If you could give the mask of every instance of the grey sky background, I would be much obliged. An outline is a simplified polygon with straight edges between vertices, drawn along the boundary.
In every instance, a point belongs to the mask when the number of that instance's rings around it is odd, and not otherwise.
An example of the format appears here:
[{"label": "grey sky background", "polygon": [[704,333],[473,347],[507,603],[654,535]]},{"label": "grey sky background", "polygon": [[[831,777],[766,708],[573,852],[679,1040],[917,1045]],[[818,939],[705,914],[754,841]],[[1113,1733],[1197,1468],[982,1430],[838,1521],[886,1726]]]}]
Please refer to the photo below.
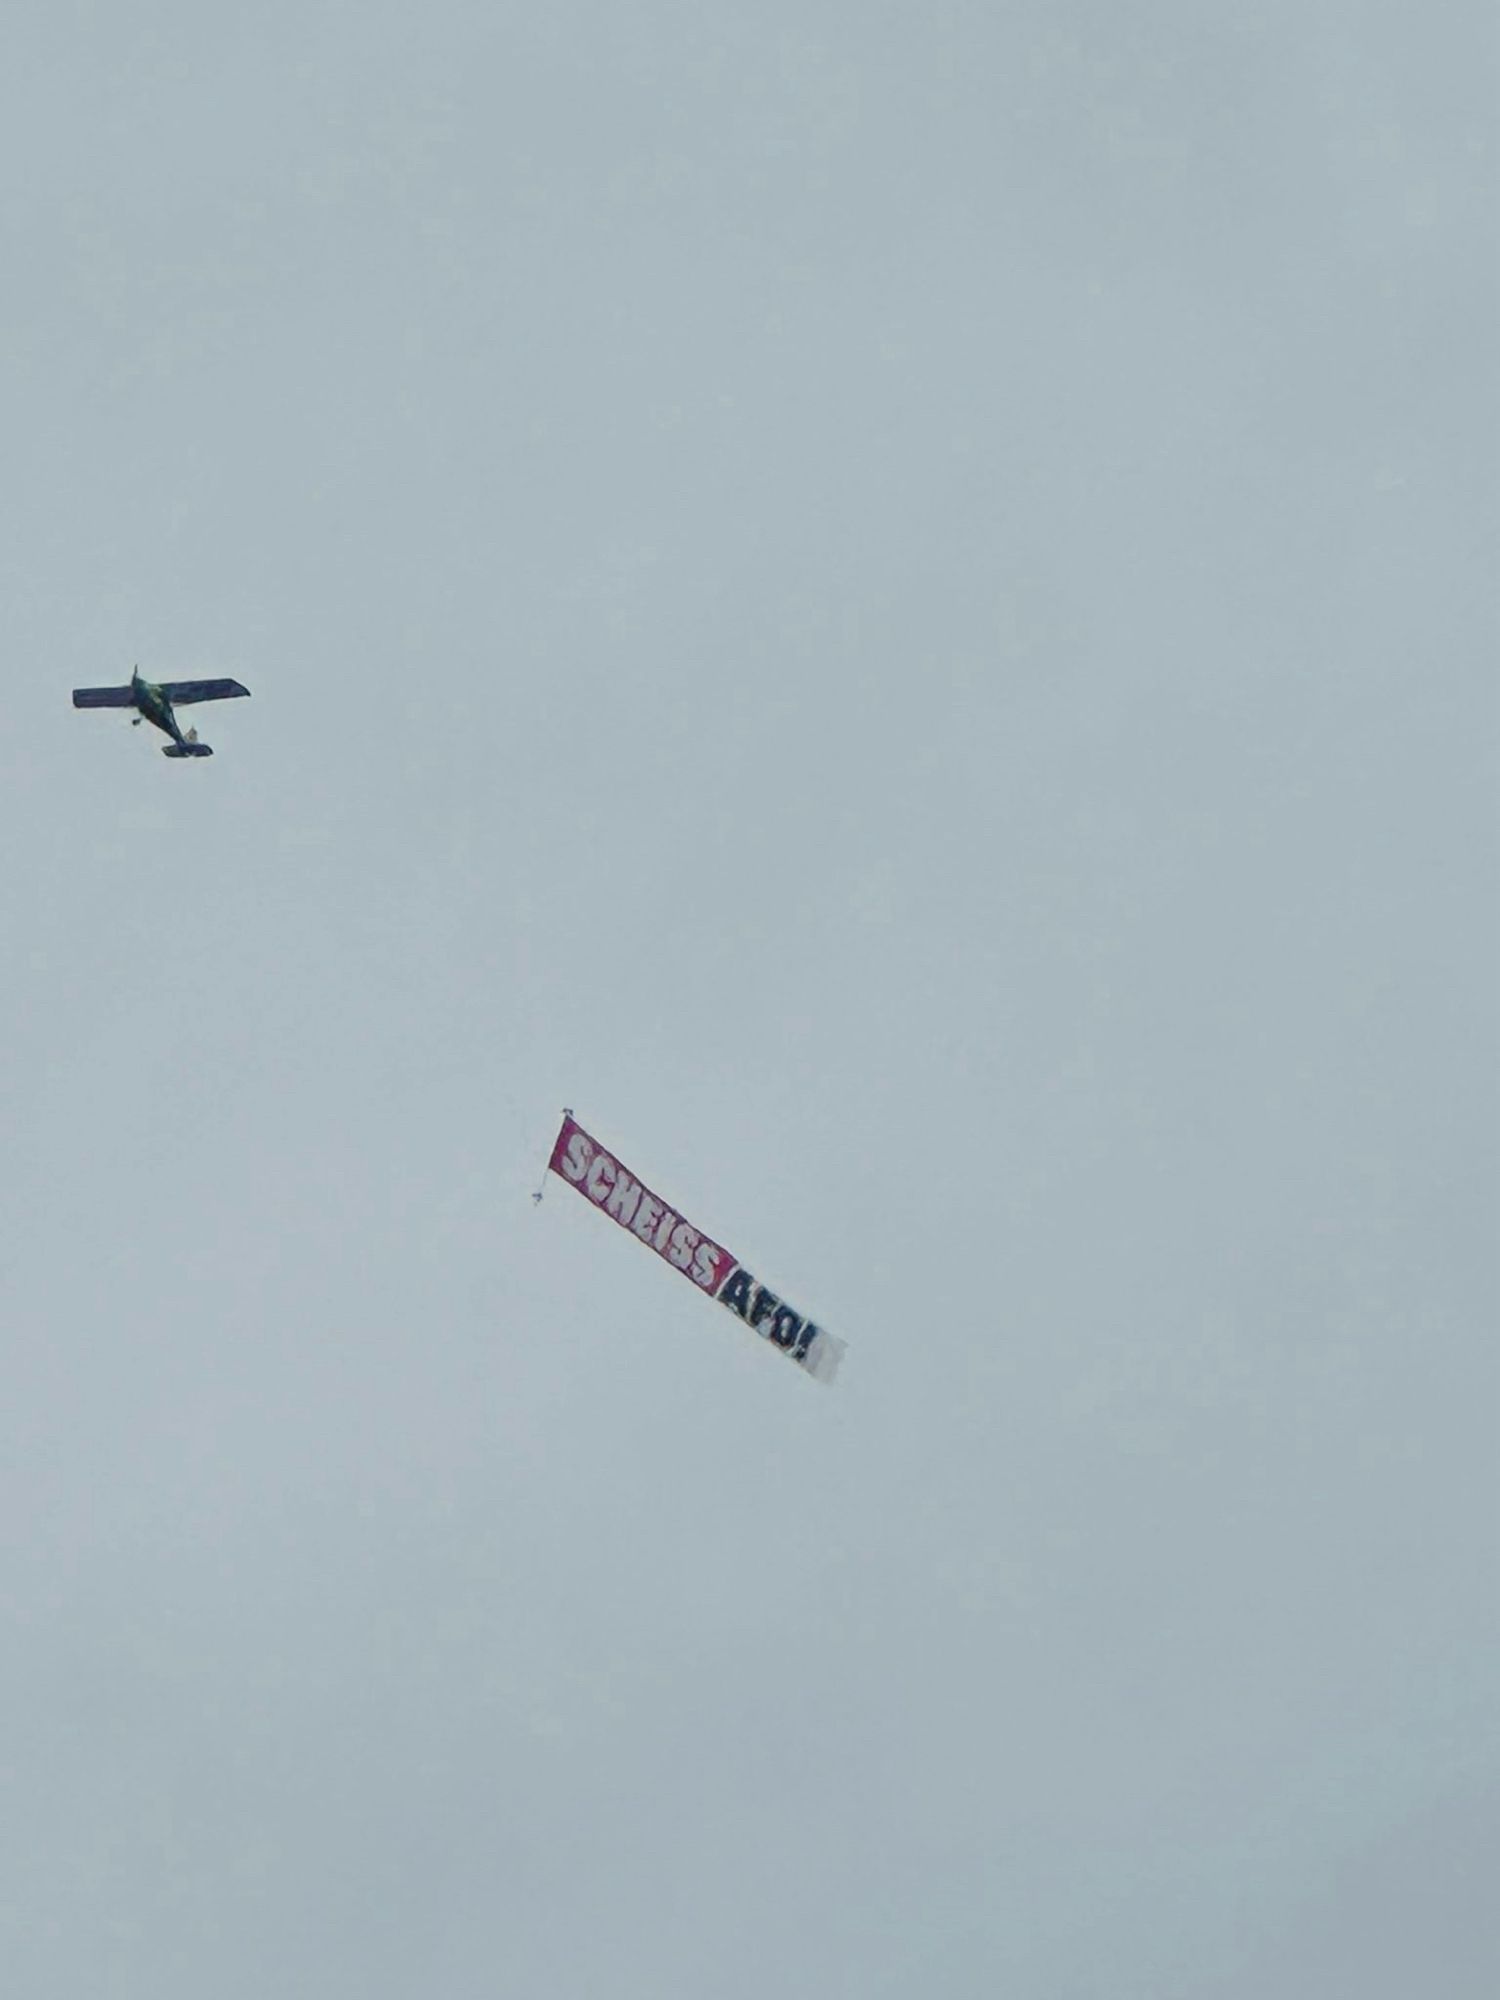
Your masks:
[{"label": "grey sky background", "polygon": [[[11,6],[0,102],[8,710],[0,1018],[4,1792],[0,1980],[15,2000],[561,1995],[1102,2000],[1462,2000],[1495,1990],[1496,1116],[1494,16],[1480,4],[790,4],[304,5]],[[554,1183],[530,1203],[564,1103],[655,1187],[851,1344],[838,1385],[822,1391]],[[216,759],[173,766],[150,731],[68,708],[70,686],[127,677],[236,673],[254,699],[199,714]]]}]

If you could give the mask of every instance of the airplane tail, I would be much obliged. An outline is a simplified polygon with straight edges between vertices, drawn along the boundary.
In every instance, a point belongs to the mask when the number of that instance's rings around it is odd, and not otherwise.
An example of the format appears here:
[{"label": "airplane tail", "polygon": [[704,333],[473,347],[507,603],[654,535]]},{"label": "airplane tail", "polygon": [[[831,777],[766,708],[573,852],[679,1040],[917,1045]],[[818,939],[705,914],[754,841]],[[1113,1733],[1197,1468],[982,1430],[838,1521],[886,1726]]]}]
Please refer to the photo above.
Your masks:
[{"label": "airplane tail", "polygon": [[174,758],[212,756],[212,747],[199,741],[196,729],[188,729],[182,744],[174,743],[163,746],[163,755]]}]

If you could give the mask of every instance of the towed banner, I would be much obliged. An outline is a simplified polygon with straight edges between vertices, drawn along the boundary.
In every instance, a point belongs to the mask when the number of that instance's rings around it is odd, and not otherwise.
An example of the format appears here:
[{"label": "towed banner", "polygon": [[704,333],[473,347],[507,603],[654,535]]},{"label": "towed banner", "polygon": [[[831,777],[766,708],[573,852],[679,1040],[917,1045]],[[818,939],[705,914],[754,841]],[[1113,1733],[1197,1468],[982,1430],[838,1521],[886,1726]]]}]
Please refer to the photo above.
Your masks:
[{"label": "towed banner", "polygon": [[549,1164],[551,1169],[620,1225],[639,1238],[710,1297],[715,1298],[819,1380],[832,1381],[846,1344],[814,1324],[759,1282],[734,1256],[685,1220],[666,1203],[640,1183],[566,1112]]}]

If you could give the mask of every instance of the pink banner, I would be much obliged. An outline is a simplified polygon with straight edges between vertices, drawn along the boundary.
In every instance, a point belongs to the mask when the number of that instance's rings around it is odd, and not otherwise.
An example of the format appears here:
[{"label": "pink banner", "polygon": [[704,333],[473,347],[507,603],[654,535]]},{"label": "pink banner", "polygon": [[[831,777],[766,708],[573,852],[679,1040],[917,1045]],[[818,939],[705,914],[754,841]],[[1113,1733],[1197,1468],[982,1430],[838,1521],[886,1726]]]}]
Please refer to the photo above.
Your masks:
[{"label": "pink banner", "polygon": [[691,1226],[658,1197],[633,1178],[626,1169],[571,1118],[566,1116],[552,1153],[550,1168],[619,1224],[631,1232],[713,1297],[738,1260]]},{"label": "pink banner", "polygon": [[638,1180],[567,1113],[552,1152],[549,1167],[594,1205],[645,1244],[817,1378],[831,1381],[845,1345],[803,1316],[754,1278],[733,1255],[700,1231]]}]

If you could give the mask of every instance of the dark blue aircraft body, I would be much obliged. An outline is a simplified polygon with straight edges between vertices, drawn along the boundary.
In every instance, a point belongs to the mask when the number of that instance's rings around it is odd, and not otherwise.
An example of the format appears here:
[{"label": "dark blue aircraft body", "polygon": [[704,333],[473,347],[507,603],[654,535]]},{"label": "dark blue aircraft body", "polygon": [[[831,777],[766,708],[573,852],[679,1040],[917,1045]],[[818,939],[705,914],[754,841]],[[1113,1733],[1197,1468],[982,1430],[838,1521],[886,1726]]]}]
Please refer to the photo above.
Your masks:
[{"label": "dark blue aircraft body", "polygon": [[249,690],[234,679],[211,679],[156,683],[145,681],[136,669],[128,686],[74,689],[72,696],[74,708],[137,708],[133,722],[148,721],[173,739],[163,747],[163,754],[172,758],[212,756],[212,747],[198,740],[196,730],[182,731],[174,714],[175,707],[198,702],[248,696]]}]

